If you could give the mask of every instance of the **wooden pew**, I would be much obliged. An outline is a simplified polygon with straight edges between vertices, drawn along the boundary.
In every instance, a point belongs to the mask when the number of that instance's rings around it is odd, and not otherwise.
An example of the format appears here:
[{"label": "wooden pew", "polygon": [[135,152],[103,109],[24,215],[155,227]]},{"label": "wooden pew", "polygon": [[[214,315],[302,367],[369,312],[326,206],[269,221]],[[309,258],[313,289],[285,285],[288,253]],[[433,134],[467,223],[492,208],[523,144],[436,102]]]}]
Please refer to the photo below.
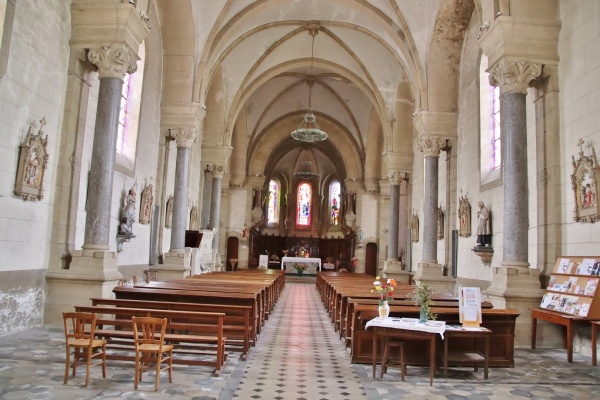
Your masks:
[{"label": "wooden pew", "polygon": [[[129,351],[134,348],[131,317],[147,317],[166,318],[168,322],[165,337],[166,342],[180,344],[175,346],[174,353],[189,355],[214,355],[214,360],[200,360],[188,357],[173,357],[173,363],[193,365],[204,365],[214,367],[214,374],[219,376],[225,361],[225,344],[226,338],[223,333],[224,313],[142,309],[107,306],[75,306],[75,311],[94,313],[98,315],[96,322],[99,328],[94,332],[97,337],[109,339],[109,344]],[[107,358],[119,360],[133,361],[135,356],[129,352],[129,354],[107,354]]]},{"label": "wooden pew", "polygon": [[200,312],[216,312],[225,314],[224,320],[223,331],[226,338],[226,345],[228,350],[241,351],[241,358],[246,359],[250,349],[250,346],[255,344],[256,338],[251,317],[252,308],[248,306],[225,305],[175,302],[166,302],[138,300],[114,299],[110,298],[91,298],[92,306],[110,306],[143,309],[152,309]]}]

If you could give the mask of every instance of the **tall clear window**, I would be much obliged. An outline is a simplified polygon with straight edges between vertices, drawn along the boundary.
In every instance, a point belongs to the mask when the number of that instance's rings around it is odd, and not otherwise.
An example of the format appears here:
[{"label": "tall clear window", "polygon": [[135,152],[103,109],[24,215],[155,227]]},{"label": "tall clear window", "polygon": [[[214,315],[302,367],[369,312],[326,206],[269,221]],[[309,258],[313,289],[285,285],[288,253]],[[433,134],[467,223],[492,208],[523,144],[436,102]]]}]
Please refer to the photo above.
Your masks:
[{"label": "tall clear window", "polygon": [[279,204],[280,190],[278,182],[272,179],[269,183],[269,194],[267,211],[268,217],[268,224],[273,225],[278,224],[279,220]]},{"label": "tall clear window", "polygon": [[501,181],[502,156],[501,151],[501,107],[500,88],[490,85],[488,69],[488,58],[483,54],[480,61],[479,82],[479,105],[480,135],[480,180],[482,184],[486,184]]},{"label": "tall clear window", "polygon": [[312,190],[311,185],[307,182],[303,182],[299,184],[297,191],[297,217],[296,222],[297,226],[304,227],[309,227],[311,223],[311,208]]},{"label": "tall clear window", "polygon": [[137,140],[139,127],[139,116],[140,112],[144,70],[145,44],[143,41],[139,47],[138,55],[140,59],[137,63],[137,70],[134,74],[125,74],[122,90],[119,112],[119,119],[116,150],[118,164],[133,169],[136,153]]},{"label": "tall clear window", "polygon": [[330,202],[330,225],[339,225],[340,221],[340,202],[341,186],[339,181],[334,181],[330,186],[329,196]]}]

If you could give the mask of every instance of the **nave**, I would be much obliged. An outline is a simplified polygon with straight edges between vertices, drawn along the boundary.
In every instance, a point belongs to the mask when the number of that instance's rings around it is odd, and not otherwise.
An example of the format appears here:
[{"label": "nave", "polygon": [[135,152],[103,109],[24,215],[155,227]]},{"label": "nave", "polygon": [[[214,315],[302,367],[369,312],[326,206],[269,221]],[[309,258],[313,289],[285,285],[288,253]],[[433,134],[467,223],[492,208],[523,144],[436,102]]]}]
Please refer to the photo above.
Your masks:
[{"label": "nave", "polygon": [[155,393],[152,373],[147,374],[138,391],[133,391],[133,364],[108,362],[107,379],[102,379],[100,369],[93,367],[88,388],[83,387],[85,372],[80,370],[76,378],[70,378],[68,386],[63,386],[64,358],[64,336],[62,328],[45,326],[0,338],[0,399],[116,399],[229,400],[234,399],[317,400],[450,399],[554,399],[595,398],[600,395],[600,368],[591,366],[590,357],[574,353],[574,363],[567,363],[565,351],[558,349],[515,349],[515,368],[493,368],[488,381],[482,380],[482,373],[464,369],[451,370],[446,380],[438,373],[430,388],[427,368],[409,367],[406,382],[401,382],[399,370],[391,367],[383,380],[371,378],[371,365],[350,364],[347,352],[333,328],[317,294],[313,279],[305,277],[300,281],[290,277],[274,311],[265,326],[247,361],[238,360],[235,353],[230,355],[220,377],[212,377],[208,368],[175,365],[173,383],[169,384],[167,376],[161,376],[160,391]]}]

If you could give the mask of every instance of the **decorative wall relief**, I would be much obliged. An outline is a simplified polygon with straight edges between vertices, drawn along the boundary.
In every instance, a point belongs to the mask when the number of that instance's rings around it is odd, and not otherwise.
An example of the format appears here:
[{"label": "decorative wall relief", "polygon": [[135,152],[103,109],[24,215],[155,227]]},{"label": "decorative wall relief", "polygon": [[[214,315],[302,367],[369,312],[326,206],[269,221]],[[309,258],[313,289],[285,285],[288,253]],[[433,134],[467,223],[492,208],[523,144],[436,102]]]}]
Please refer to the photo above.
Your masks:
[{"label": "decorative wall relief", "polygon": [[412,242],[416,243],[419,242],[419,220],[418,215],[413,209],[411,234]]},{"label": "decorative wall relief", "polygon": [[589,157],[584,155],[583,150],[583,146],[584,140],[580,139],[577,144],[580,148],[578,161],[572,155],[572,162],[574,171],[571,177],[571,181],[575,199],[575,204],[573,217],[576,222],[587,222],[594,223],[599,217],[600,207],[599,207],[597,187],[600,176],[600,168],[598,164],[594,147],[592,147],[592,155]]},{"label": "decorative wall relief", "polygon": [[141,194],[141,197],[139,223],[145,225],[150,224],[151,220],[151,215],[153,203],[153,186],[151,182],[145,186]]},{"label": "decorative wall relief", "polygon": [[444,237],[444,213],[442,208],[441,205],[438,207],[437,224],[437,236],[438,240],[442,240]]},{"label": "decorative wall relief", "polygon": [[48,164],[47,141],[47,135],[43,137],[43,130],[46,123],[45,116],[40,122],[40,128],[37,134],[32,133],[32,127],[30,126],[24,142],[20,146],[20,153],[15,186],[14,193],[26,200],[30,200],[34,201],[42,199],[44,193],[43,184],[44,174]]},{"label": "decorative wall relief", "polygon": [[198,209],[197,204],[194,204],[190,212],[189,229],[190,230],[198,230]]},{"label": "decorative wall relief", "polygon": [[166,207],[165,228],[170,229],[171,229],[172,225],[173,209],[173,195],[170,195],[167,201],[166,206]]},{"label": "decorative wall relief", "polygon": [[459,206],[458,210],[459,222],[459,237],[471,237],[471,207],[469,202],[466,196],[462,196],[462,189],[461,191],[461,195],[459,199]]}]

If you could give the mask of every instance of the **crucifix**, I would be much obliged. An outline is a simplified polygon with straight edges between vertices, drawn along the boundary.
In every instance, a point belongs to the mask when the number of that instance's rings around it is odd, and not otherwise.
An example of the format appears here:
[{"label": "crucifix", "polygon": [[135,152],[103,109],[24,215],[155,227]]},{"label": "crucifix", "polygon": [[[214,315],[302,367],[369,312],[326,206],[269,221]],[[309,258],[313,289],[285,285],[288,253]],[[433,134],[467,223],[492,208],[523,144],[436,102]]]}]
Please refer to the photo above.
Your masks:
[{"label": "crucifix", "polygon": [[580,138],[578,142],[577,143],[577,144],[580,148],[580,156],[584,155],[583,154],[583,145],[585,141],[581,138]]}]

